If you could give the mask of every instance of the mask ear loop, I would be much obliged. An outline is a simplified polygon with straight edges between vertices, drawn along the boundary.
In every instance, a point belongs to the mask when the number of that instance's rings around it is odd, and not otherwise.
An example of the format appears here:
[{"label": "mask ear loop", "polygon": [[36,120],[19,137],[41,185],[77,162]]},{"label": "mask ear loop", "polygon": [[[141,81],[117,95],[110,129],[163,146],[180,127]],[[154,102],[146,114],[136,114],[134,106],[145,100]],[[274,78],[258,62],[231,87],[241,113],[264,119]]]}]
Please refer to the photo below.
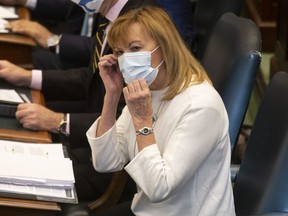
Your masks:
[{"label": "mask ear loop", "polygon": [[160,46],[159,44],[158,46],[151,51],[151,53],[155,52]]},{"label": "mask ear loop", "polygon": [[163,59],[160,63],[155,69],[159,69],[159,67],[163,64],[164,60]]},{"label": "mask ear loop", "polygon": [[[163,64],[164,60],[163,59],[160,63],[155,69],[157,69]],[[151,54],[157,50],[160,46],[159,44],[156,48],[153,48],[155,49],[151,51]]]}]

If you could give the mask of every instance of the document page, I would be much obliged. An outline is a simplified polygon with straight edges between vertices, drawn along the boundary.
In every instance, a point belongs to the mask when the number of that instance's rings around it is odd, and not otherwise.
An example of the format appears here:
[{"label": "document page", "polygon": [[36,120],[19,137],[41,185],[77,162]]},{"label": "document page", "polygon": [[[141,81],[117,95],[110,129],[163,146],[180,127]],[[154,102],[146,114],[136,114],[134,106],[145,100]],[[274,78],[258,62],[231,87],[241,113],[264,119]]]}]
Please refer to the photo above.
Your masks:
[{"label": "document page", "polygon": [[17,15],[15,7],[7,6],[0,6],[0,18],[5,19],[15,19],[19,18],[18,13]]},{"label": "document page", "polygon": [[48,186],[35,186],[21,185],[5,183],[0,183],[0,195],[2,191],[3,192],[8,193],[15,194],[15,197],[17,197],[17,193],[21,198],[21,194],[28,195],[27,198],[29,198],[29,194],[30,195],[34,196],[34,199],[40,200],[65,202],[70,203],[78,203],[77,198],[74,189],[56,188],[58,187]]},{"label": "document page", "polygon": [[4,165],[0,167],[0,182],[4,182],[31,185],[52,185],[68,187],[72,187],[75,181],[74,176],[72,162],[69,158],[65,158],[64,156],[62,144],[38,144],[17,142],[0,140],[0,164]]},{"label": "document page", "polygon": [[22,98],[20,96],[15,90],[11,89],[0,89],[0,102],[4,103],[15,104],[19,104],[24,102]]},{"label": "document page", "polygon": [[64,158],[63,148],[62,144],[58,143],[48,144],[40,144],[12,141],[0,140],[0,157],[3,156],[10,156],[25,155],[31,157],[37,157],[49,159],[48,158],[56,159],[60,159]]},{"label": "document page", "polygon": [[33,199],[74,203],[78,201],[77,200],[74,183],[75,183],[72,162],[69,158],[65,158],[62,144],[58,143],[49,144],[37,143],[31,143],[12,141],[0,140],[0,165],[0,194],[10,197],[10,196],[21,197],[21,194],[29,196],[31,195],[35,196]]},{"label": "document page", "polygon": [[8,33],[9,32],[5,27],[5,25],[8,21],[4,19],[0,18],[0,33]]}]

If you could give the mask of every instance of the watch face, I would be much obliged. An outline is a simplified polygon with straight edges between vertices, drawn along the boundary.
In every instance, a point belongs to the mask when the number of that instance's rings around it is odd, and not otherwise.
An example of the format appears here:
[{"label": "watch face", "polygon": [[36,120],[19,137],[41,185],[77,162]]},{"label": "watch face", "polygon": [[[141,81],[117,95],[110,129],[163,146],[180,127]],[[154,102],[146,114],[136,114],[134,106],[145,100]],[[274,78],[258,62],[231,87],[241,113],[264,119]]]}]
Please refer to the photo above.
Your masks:
[{"label": "watch face", "polygon": [[58,45],[60,40],[60,36],[56,35],[52,35],[49,39],[48,37],[47,43],[48,47],[50,47]]},{"label": "watch face", "polygon": [[60,126],[60,132],[65,135],[67,135],[66,129],[67,123],[65,120]]},{"label": "watch face", "polygon": [[143,130],[143,134],[148,134],[149,133],[149,129],[148,128],[144,128]]},{"label": "watch face", "polygon": [[144,135],[148,135],[152,133],[153,133],[153,128],[151,128],[145,127],[141,129],[137,131],[136,130],[136,135],[140,135],[140,134]]}]

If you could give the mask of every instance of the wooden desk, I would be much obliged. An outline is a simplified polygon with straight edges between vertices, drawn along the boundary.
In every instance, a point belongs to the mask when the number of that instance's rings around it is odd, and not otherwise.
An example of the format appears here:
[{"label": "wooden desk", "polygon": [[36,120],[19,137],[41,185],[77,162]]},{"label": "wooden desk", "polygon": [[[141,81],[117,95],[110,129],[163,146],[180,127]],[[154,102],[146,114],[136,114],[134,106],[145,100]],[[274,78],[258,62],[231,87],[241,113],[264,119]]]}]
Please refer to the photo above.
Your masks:
[{"label": "wooden desk", "polygon": [[[51,143],[52,141],[51,134],[46,131],[34,131],[26,129],[24,129],[22,125],[15,119],[17,118],[10,117],[6,117],[0,116],[0,139],[12,140],[17,141],[22,141],[38,143]],[[5,81],[0,79],[0,88],[13,89],[14,89],[18,92],[25,93],[31,100],[34,103],[45,105],[44,99],[42,94],[39,91],[31,90],[28,88],[21,88],[13,86]]]},{"label": "wooden desk", "polygon": [[[61,211],[61,207],[57,203],[53,202],[48,202],[44,201],[21,199],[0,197],[0,216],[40,216],[38,215],[47,216],[55,216],[57,211]],[[26,130],[21,126],[15,118],[7,117],[0,117],[0,139],[4,139],[11,140],[32,142],[41,143],[51,143],[52,141],[51,137],[49,132],[44,131],[38,132]],[[22,89],[22,92],[25,92],[30,99],[32,99],[32,102],[40,104],[44,104],[44,100],[42,94],[38,91],[27,89]],[[0,88],[13,88],[12,86],[0,79]],[[9,128],[12,124],[13,129]],[[17,87],[14,87],[18,91]],[[30,93],[30,95],[27,94]]]},{"label": "wooden desk", "polygon": [[52,202],[46,202],[30,200],[19,199],[9,198],[0,198],[0,216],[51,216],[55,216],[57,211],[61,211],[61,207],[56,203]]},{"label": "wooden desk", "polygon": [[[7,60],[8,60],[15,64],[22,65],[30,65],[31,63],[31,51],[32,47],[36,45],[32,38],[24,35],[16,34],[10,33],[12,34],[0,34],[0,59]],[[17,12],[19,15],[20,19],[30,19],[30,15],[28,10],[25,8],[17,8]]]}]

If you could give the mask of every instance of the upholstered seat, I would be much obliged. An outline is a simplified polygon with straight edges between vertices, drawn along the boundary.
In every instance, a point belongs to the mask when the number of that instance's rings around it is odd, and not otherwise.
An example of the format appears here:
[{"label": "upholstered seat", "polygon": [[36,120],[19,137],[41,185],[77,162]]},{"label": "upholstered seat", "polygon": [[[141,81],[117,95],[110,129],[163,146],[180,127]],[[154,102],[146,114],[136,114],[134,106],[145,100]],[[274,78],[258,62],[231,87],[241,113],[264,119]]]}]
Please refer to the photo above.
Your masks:
[{"label": "upholstered seat", "polygon": [[203,54],[205,50],[210,37],[212,31],[214,27],[219,20],[222,15],[227,12],[231,12],[239,16],[241,11],[242,11],[244,0],[198,0],[193,11],[194,15],[193,17],[196,28],[197,34],[193,50],[195,50],[195,54],[198,59],[202,59]]},{"label": "upholstered seat", "polygon": [[232,13],[228,12],[221,16],[221,17],[215,26],[211,34],[204,53],[201,62],[211,79],[216,89],[222,98],[228,113],[229,121],[229,133],[231,141],[232,150],[237,142],[239,134],[245,115],[256,78],[261,60],[261,35],[258,27],[251,19],[240,17]]},{"label": "upholstered seat", "polygon": [[288,215],[288,138],[288,73],[284,72],[278,72],[270,82],[264,94],[252,128],[250,136],[247,143],[247,147],[238,173],[233,187],[234,191],[235,206],[237,215],[267,215],[272,216]]}]

